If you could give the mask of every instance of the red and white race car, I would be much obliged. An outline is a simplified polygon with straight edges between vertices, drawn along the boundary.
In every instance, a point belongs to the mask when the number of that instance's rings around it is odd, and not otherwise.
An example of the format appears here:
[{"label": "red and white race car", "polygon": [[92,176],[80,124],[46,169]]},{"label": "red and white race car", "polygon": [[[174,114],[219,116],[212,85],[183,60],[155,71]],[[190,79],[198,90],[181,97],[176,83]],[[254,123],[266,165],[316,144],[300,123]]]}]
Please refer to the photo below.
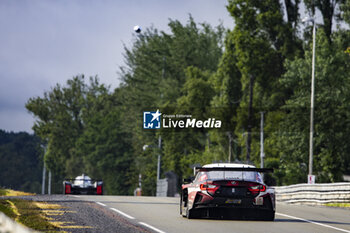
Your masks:
[{"label": "red and white race car", "polygon": [[101,180],[93,180],[88,176],[84,174],[80,175],[82,176],[78,176],[74,179],[66,179],[63,183],[63,190],[64,194],[86,194],[99,195],[103,195],[103,181]]},{"label": "red and white race car", "polygon": [[263,168],[257,168],[251,165],[244,164],[222,163],[210,164],[195,169],[197,174],[193,181],[185,180],[185,182],[191,182],[182,185],[180,205],[180,214],[185,217],[189,218],[210,217],[247,219],[256,219],[269,221],[273,221],[275,217],[275,193],[273,188],[267,187],[262,178],[261,172],[273,172],[273,169]]}]

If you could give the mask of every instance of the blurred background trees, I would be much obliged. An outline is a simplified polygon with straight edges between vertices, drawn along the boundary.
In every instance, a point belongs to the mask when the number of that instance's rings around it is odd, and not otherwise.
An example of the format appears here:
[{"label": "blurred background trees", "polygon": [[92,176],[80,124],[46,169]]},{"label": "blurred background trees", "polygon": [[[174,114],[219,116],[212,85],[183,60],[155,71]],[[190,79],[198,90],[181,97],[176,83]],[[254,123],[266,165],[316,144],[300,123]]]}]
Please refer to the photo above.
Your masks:
[{"label": "blurred background trees", "polygon": [[41,139],[37,136],[23,132],[17,133],[10,133],[0,130],[0,187],[10,188],[17,190],[21,190],[34,193],[40,192],[41,188],[41,182],[43,162],[43,149],[40,145]]}]

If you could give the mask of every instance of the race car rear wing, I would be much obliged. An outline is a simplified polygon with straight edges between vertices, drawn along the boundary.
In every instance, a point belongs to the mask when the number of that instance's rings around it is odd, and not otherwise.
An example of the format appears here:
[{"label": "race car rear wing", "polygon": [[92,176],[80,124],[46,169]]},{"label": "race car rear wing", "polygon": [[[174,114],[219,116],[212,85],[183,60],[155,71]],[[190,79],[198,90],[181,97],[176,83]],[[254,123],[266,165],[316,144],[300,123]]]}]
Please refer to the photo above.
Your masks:
[{"label": "race car rear wing", "polygon": [[69,178],[68,179],[64,179],[64,181],[84,181],[97,182],[101,182],[104,180],[100,179],[84,179],[80,178],[82,179]]},{"label": "race car rear wing", "polygon": [[265,173],[273,173],[274,169],[272,168],[260,168],[242,167],[194,167],[194,174],[195,174],[200,171],[247,171]]}]

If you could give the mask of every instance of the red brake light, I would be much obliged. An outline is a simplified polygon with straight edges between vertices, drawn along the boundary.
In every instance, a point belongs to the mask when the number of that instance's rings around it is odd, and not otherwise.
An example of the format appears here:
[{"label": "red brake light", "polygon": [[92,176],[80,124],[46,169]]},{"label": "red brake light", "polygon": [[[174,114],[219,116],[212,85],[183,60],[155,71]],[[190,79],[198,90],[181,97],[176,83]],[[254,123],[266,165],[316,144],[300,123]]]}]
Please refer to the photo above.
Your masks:
[{"label": "red brake light", "polygon": [[71,185],[67,184],[65,186],[65,194],[70,194],[71,192]]},{"label": "red brake light", "polygon": [[203,190],[215,192],[219,187],[218,185],[212,183],[206,182],[200,185],[200,189]]},{"label": "red brake light", "polygon": [[98,185],[100,186],[97,186],[96,193],[98,195],[102,195],[102,185]]},{"label": "red brake light", "polygon": [[264,185],[252,183],[252,184],[249,185],[248,189],[252,192],[262,192],[266,191],[266,186]]}]

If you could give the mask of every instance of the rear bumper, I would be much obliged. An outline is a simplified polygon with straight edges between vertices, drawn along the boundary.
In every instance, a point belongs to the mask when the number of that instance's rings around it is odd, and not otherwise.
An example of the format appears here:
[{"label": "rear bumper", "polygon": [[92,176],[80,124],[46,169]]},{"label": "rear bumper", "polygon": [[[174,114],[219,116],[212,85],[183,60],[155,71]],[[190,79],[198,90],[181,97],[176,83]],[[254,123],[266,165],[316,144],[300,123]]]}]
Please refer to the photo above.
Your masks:
[{"label": "rear bumper", "polygon": [[270,210],[266,209],[255,208],[241,208],[239,207],[231,208],[220,206],[221,207],[216,207],[196,208],[191,210],[191,211],[193,218],[216,218],[227,219],[248,220],[272,220],[274,219],[275,211]]},{"label": "rear bumper", "polygon": [[200,193],[198,193],[192,208],[195,209],[208,208],[212,208],[235,209],[240,209],[263,210],[267,210],[274,211],[274,205],[272,204],[273,200],[271,199],[270,195],[266,195],[261,197],[263,203],[260,203],[260,205],[256,203],[256,197],[215,197],[210,196]]},{"label": "rear bumper", "polygon": [[95,188],[86,188],[76,187],[72,187],[71,190],[71,194],[80,194],[95,195],[97,194],[97,189]]},{"label": "rear bumper", "polygon": [[[216,197],[211,199],[204,202],[195,202],[191,209],[192,216],[195,218],[215,218],[228,219],[251,220],[273,220],[275,213],[274,205],[272,205],[271,199],[269,195],[263,197],[263,205],[257,205],[253,202],[255,198],[240,198],[234,199],[230,197]],[[232,201],[237,203],[227,203]]]}]

